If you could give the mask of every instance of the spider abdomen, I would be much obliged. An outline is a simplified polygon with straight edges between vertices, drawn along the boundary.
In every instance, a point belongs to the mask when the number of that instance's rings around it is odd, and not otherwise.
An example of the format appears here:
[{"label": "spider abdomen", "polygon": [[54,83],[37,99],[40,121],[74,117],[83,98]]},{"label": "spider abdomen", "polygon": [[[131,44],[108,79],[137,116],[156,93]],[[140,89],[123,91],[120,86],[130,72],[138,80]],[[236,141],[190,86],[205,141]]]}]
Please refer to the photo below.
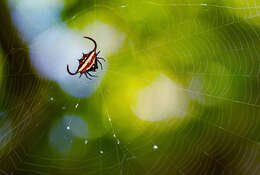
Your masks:
[{"label": "spider abdomen", "polygon": [[86,57],[83,57],[81,62],[80,63],[79,67],[78,68],[78,72],[82,73],[88,70],[92,67],[95,62],[96,57],[97,55],[95,51],[92,51],[92,52],[86,55]]}]

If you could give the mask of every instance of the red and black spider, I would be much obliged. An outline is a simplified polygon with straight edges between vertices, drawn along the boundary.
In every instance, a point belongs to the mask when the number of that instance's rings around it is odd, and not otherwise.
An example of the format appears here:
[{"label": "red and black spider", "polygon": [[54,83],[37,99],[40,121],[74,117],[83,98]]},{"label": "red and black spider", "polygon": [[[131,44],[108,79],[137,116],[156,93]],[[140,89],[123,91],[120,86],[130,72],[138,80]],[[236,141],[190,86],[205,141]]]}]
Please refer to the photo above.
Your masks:
[{"label": "red and black spider", "polygon": [[102,64],[99,60],[101,60],[105,61],[105,59],[100,57],[97,57],[100,52],[96,52],[97,45],[95,40],[89,37],[83,37],[90,40],[95,44],[93,45],[95,45],[93,50],[86,54],[83,53],[83,54],[82,58],[77,61],[79,61],[79,65],[76,72],[75,73],[71,73],[69,69],[69,65],[67,65],[67,70],[70,75],[75,75],[79,73],[80,73],[80,78],[83,73],[86,77],[87,78],[91,80],[92,79],[88,77],[88,75],[92,77],[97,77],[93,75],[88,72],[96,72],[96,69],[98,69],[98,63],[100,64],[101,68],[102,69],[103,69]]}]

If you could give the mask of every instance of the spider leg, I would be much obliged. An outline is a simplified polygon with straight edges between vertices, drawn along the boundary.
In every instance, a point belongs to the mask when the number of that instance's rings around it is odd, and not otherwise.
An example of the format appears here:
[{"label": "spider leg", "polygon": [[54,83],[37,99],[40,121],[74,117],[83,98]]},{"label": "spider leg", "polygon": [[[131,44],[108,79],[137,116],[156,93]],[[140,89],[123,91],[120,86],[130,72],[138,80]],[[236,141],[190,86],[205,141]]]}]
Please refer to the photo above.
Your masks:
[{"label": "spider leg", "polygon": [[81,72],[79,78],[81,78],[82,74]]},{"label": "spider leg", "polygon": [[87,76],[86,71],[84,74],[86,77],[87,78],[91,80],[93,80]]},{"label": "spider leg", "polygon": [[[98,63],[101,65],[101,70],[103,70],[103,67],[101,62],[97,59],[96,58],[97,62]],[[97,64],[97,65],[98,65],[99,64]]]},{"label": "spider leg", "polygon": [[101,57],[97,57],[97,59],[102,59],[100,60],[107,61],[105,59]]},{"label": "spider leg", "polygon": [[89,76],[94,77],[98,77],[95,75],[93,75],[88,72],[86,72]]},{"label": "spider leg", "polygon": [[95,66],[93,66],[87,71],[95,71]]},{"label": "spider leg", "polygon": [[95,59],[95,63],[91,69],[93,70],[90,70],[96,72],[96,69],[98,69],[98,66],[97,59]]}]

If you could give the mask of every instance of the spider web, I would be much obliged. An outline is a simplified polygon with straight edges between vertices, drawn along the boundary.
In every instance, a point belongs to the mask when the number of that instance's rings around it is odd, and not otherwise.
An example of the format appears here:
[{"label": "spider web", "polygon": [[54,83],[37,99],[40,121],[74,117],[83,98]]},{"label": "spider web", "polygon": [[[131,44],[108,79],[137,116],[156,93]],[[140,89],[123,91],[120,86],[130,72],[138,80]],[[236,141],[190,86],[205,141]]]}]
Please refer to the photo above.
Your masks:
[{"label": "spider web", "polygon": [[[140,135],[130,141],[124,138],[124,132],[116,115],[121,115],[111,111],[110,107],[107,103],[114,91],[113,86],[101,87],[91,98],[96,111],[100,110],[100,117],[105,120],[100,122],[107,132],[96,139],[82,140],[81,152],[84,156],[65,158],[54,154],[44,147],[49,131],[49,124],[54,122],[54,118],[45,116],[55,116],[53,112],[64,111],[74,115],[87,100],[70,97],[55,91],[58,87],[55,83],[38,77],[32,72],[25,73],[27,63],[25,59],[27,46],[16,48],[18,32],[12,30],[9,34],[9,47],[2,49],[10,51],[2,57],[7,58],[19,55],[20,63],[18,67],[12,66],[17,64],[15,60],[3,63],[6,67],[8,74],[2,74],[3,85],[1,91],[3,95],[1,107],[4,113],[0,119],[1,125],[0,136],[1,174],[8,174],[148,174],[259,174],[259,119],[259,90],[260,86],[259,49],[259,7],[258,1],[246,1],[239,6],[230,5],[223,2],[205,2],[191,3],[186,1],[179,3],[160,3],[152,1],[116,2],[99,2],[95,1],[93,8],[97,19],[97,9],[107,10],[117,16],[126,15],[128,7],[132,5],[137,7],[143,5],[163,13],[161,17],[168,32],[158,32],[157,26],[147,22],[144,40],[140,46],[130,47],[113,57],[127,59],[129,55],[139,57],[144,55],[145,61],[136,61],[141,65],[137,72],[137,80],[149,83],[150,79],[142,75],[144,67],[156,72],[167,69],[167,75],[174,75],[183,80],[184,86],[179,89],[194,98],[190,106],[189,116],[177,121],[148,123],[145,129],[140,131]],[[117,59],[108,59],[110,63],[105,74],[112,80],[126,79],[134,75],[125,72]],[[199,15],[186,17],[184,21],[180,21],[185,12],[191,10],[198,10]],[[83,10],[66,20],[72,22],[87,11]],[[153,37],[162,38],[163,42],[150,42]],[[30,84],[29,88],[23,89],[25,82]],[[154,58],[148,54],[156,54],[160,59]],[[137,126],[130,131],[138,130]],[[103,105],[104,111],[98,107]],[[154,32],[157,36],[150,36]],[[186,32],[182,30],[189,27]],[[204,87],[199,86],[204,83]]]}]

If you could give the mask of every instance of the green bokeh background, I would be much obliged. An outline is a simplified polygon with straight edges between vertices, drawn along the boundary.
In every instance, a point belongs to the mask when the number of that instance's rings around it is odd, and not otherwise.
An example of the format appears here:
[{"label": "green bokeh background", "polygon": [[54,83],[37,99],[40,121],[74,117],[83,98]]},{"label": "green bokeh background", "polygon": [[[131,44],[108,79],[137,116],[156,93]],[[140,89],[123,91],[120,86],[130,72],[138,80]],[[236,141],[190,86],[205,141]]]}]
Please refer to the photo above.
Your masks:
[{"label": "green bokeh background", "polygon": [[[260,160],[259,150],[260,116],[260,65],[259,61],[260,31],[260,3],[255,0],[207,0],[161,0],[157,1],[137,0],[70,0],[65,2],[60,16],[64,23],[72,30],[82,31],[87,26],[98,21],[113,26],[125,35],[125,41],[119,50],[105,59],[110,63],[99,87],[90,97],[81,99],[70,96],[59,87],[57,83],[39,77],[35,68],[31,65],[28,47],[13,24],[6,1],[0,1],[0,59],[1,111],[6,112],[6,117],[0,119],[0,126],[9,121],[11,129],[0,132],[4,139],[0,140],[0,173],[29,174],[77,174],[81,175],[96,174],[112,175],[121,174],[153,174],[157,175],[180,174],[260,174],[259,166]],[[164,120],[153,122],[141,120],[132,110],[138,91],[152,83],[162,73],[180,86],[189,97],[188,114],[180,119],[172,116]],[[49,145],[49,131],[66,115],[79,116],[87,123],[89,131],[88,144],[84,144],[84,138],[75,138],[68,154],[62,154]],[[153,149],[156,144],[159,149]],[[75,104],[79,105],[75,111]],[[54,97],[53,102],[49,97]]]}]

